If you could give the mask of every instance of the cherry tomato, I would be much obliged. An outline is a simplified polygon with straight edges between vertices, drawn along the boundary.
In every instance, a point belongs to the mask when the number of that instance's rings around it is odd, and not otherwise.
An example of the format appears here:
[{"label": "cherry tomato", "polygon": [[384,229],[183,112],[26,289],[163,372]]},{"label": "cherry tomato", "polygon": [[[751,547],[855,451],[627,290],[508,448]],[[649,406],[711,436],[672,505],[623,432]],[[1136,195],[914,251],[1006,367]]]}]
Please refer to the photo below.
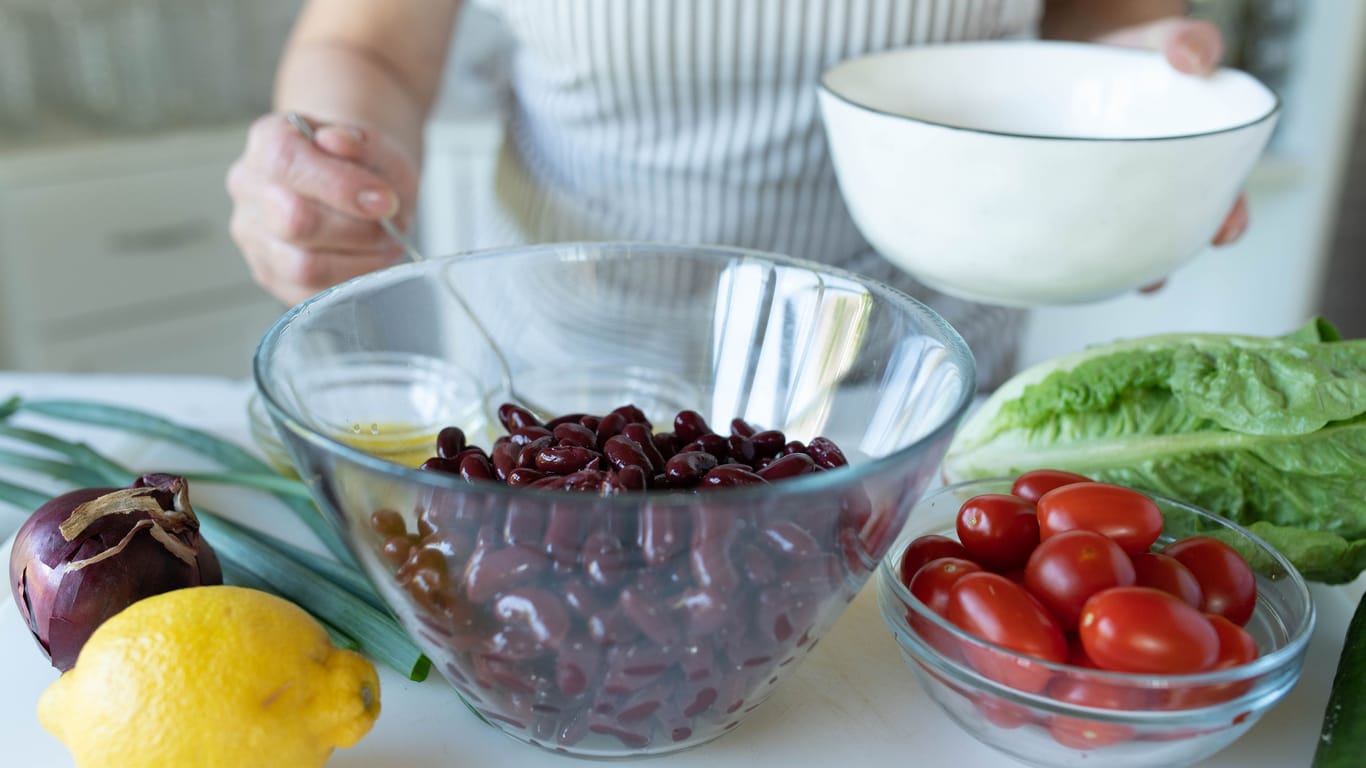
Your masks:
[{"label": "cherry tomato", "polygon": [[1135,573],[1129,557],[1115,542],[1100,534],[1087,530],[1072,530],[1055,535],[1041,542],[1030,557],[1025,569],[1025,587],[1051,611],[1064,631],[1075,631],[1085,602],[1093,595],[1107,588],[1134,585]]},{"label": "cherry tomato", "polygon": [[1127,553],[1131,555],[1147,551],[1161,533],[1163,520],[1160,510],[1154,501],[1138,491],[1110,484],[1089,482],[1065,485],[1047,493],[1040,499],[1037,506],[1041,538],[1045,539],[1069,530],[1082,529],[1094,531],[1112,539]]},{"label": "cherry tomato", "polygon": [[1039,541],[1039,524],[1034,505],[1019,497],[1008,494],[982,494],[967,500],[959,510],[956,525],[959,540],[973,559],[988,570],[999,573],[1022,567]]},{"label": "cherry tomato", "polygon": [[[1048,695],[1061,702],[1084,707],[1130,711],[1145,709],[1150,705],[1148,694],[1145,690],[1075,677],[1063,677],[1053,680],[1048,689]],[[1062,745],[1077,749],[1091,749],[1123,742],[1134,738],[1135,730],[1130,726],[1056,714],[1047,721],[1050,735]]]},{"label": "cherry tomato", "polygon": [[942,557],[929,562],[918,570],[908,586],[911,594],[940,616],[946,616],[950,589],[961,577],[969,573],[982,571],[981,567],[970,561],[953,557]]},{"label": "cherry tomato", "polygon": [[1088,656],[1103,669],[1135,673],[1166,674],[1185,674],[1207,670],[1214,664],[1219,652],[1218,635],[1204,615],[1174,595],[1147,587],[1114,587],[1094,595],[1085,605],[1079,625],[1079,635]]},{"label": "cherry tomato", "polygon": [[1189,569],[1173,558],[1162,553],[1143,552],[1132,556],[1131,560],[1135,571],[1135,585],[1150,587],[1175,595],[1195,608],[1200,608],[1203,598],[1199,583]]},{"label": "cherry tomato", "polygon": [[1162,553],[1173,557],[1190,571],[1200,586],[1203,598],[1200,608],[1204,612],[1220,615],[1241,626],[1246,625],[1255,611],[1257,590],[1255,576],[1250,566],[1236,550],[1221,541],[1206,536],[1195,536],[1175,541],[1163,548]]},{"label": "cherry tomato", "polygon": [[923,566],[933,560],[946,557],[971,560],[967,550],[958,542],[946,536],[931,534],[918,537],[909,543],[902,556],[899,572],[902,583],[909,586],[912,578]]},{"label": "cherry tomato", "polygon": [[977,709],[988,721],[1001,728],[1008,729],[1014,729],[1037,722],[1038,718],[1027,708],[1001,699],[989,693],[978,693],[971,696],[974,704]]},{"label": "cherry tomato", "polygon": [[1040,469],[1026,472],[1017,477],[1011,487],[1011,493],[1035,504],[1047,492],[1065,485],[1082,482],[1091,482],[1091,478],[1078,474],[1061,470],[1047,469]]},{"label": "cherry tomato", "polygon": [[[1211,670],[1223,670],[1249,663],[1258,657],[1259,652],[1255,639],[1243,628],[1223,617],[1215,614],[1207,614],[1206,617],[1218,636],[1219,645],[1217,658]],[[1242,695],[1252,688],[1252,680],[1238,682],[1171,689],[1164,698],[1163,707],[1173,709],[1190,709],[1219,704]]]},{"label": "cherry tomato", "polygon": [[[1068,653],[1066,640],[1056,621],[1025,589],[999,574],[980,572],[963,575],[949,591],[948,619],[970,635],[1009,649],[1021,655],[1058,663],[1063,661]],[[1043,691],[1051,676],[1050,670],[993,650],[975,645],[966,645],[964,651],[973,667],[986,676],[1011,687],[1030,692]]]}]

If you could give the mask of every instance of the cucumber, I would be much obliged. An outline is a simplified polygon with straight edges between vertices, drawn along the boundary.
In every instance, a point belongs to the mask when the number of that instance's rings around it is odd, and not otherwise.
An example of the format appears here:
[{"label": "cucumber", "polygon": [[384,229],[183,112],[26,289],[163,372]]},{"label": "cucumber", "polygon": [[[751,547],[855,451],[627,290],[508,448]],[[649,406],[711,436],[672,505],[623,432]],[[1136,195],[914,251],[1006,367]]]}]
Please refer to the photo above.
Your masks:
[{"label": "cucumber", "polygon": [[1362,596],[1349,626],[1325,712],[1320,738],[1311,768],[1362,768],[1366,763],[1366,595]]}]

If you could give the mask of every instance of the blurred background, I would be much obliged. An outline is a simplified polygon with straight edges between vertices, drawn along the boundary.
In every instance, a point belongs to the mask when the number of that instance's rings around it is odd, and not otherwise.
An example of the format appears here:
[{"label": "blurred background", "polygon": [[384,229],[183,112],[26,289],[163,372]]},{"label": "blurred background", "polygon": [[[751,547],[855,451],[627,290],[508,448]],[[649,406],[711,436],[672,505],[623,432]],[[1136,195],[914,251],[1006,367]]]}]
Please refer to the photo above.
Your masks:
[{"label": "blurred background", "polygon": [[[229,206],[222,179],[241,149],[248,122],[269,108],[272,73],[300,0],[0,0],[0,369],[248,375],[254,344],[283,308],[254,286],[227,233]],[[1317,312],[1326,315],[1351,336],[1366,336],[1366,179],[1366,61],[1366,3],[1342,0],[1192,0],[1192,13],[1220,23],[1228,42],[1227,63],[1258,75],[1279,93],[1285,106],[1277,134],[1247,187],[1253,224],[1239,245],[1208,252],[1171,278],[1163,291],[1084,306],[1032,311],[1020,362],[1026,364],[1112,338],[1167,331],[1283,333]],[[506,41],[496,20],[471,2],[462,21],[444,93],[430,128],[418,233],[428,253],[448,253],[468,249],[489,217],[491,177],[502,134],[497,94]]]}]

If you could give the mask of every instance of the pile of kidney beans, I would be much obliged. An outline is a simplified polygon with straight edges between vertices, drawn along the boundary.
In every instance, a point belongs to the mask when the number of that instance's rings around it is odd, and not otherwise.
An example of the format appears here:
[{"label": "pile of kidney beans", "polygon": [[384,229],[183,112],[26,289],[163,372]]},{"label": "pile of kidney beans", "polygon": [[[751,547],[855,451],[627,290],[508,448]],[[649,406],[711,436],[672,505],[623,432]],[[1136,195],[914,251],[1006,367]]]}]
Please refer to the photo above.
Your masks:
[{"label": "pile of kidney beans", "polygon": [[[422,467],[480,483],[576,492],[566,504],[547,494],[517,495],[439,491],[418,510],[414,532],[396,510],[376,510],[370,521],[380,553],[394,566],[397,584],[408,592],[426,644],[449,679],[480,712],[545,747],[594,753],[667,749],[672,744],[710,737],[729,727],[770,694],[784,668],[810,649],[869,574],[869,555],[889,533],[861,489],[815,490],[800,497],[725,502],[714,490],[770,483],[840,468],[848,462],[836,444],[819,436],[805,445],[736,419],[727,435],[716,434],[694,410],[677,413],[670,431],[657,431],[640,410],[629,404],[600,417],[575,413],[542,423],[520,407],[505,404],[498,412],[506,432],[489,451],[469,446],[460,430],[447,427],[438,437],[437,454]],[[590,498],[649,490],[635,503]]]}]

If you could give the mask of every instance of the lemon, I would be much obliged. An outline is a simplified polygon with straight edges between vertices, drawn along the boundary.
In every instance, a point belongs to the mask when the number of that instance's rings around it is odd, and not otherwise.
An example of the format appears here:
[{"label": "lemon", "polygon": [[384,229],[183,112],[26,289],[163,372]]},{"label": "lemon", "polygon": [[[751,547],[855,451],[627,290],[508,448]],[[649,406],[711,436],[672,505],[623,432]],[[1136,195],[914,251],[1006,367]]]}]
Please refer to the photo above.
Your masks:
[{"label": "lemon", "polygon": [[38,704],[39,721],[71,751],[79,768],[166,768],[322,767],[335,748],[352,746],[368,732],[379,713],[379,684],[374,665],[356,653],[336,649],[320,624],[298,606],[265,592],[229,586],[207,586],[176,590],[136,602],[101,625],[82,648],[75,666],[44,691]]}]

